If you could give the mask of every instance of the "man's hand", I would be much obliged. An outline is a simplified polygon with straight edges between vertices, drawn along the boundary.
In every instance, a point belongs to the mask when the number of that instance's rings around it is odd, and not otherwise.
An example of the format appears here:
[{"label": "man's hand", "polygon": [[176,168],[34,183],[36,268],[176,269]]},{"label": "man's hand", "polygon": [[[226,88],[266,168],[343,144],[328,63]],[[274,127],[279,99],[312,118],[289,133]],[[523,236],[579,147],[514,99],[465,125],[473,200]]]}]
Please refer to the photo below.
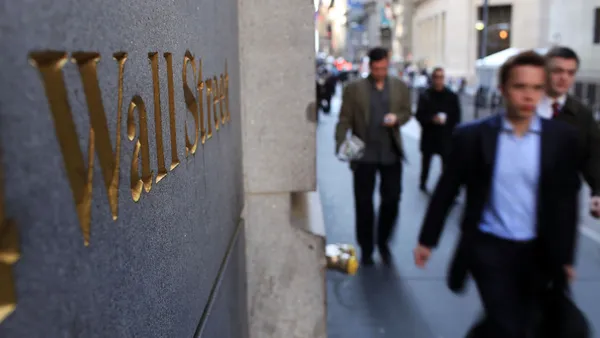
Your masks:
[{"label": "man's hand", "polygon": [[396,126],[398,121],[398,117],[394,114],[393,113],[389,113],[384,116],[383,126],[392,127]]},{"label": "man's hand", "polygon": [[434,124],[438,124],[439,125],[443,124],[442,117],[437,114],[433,117],[432,121]]},{"label": "man's hand", "polygon": [[422,245],[419,244],[414,250],[414,255],[415,265],[420,268],[424,268],[426,265],[431,255],[431,249]]},{"label": "man's hand", "polygon": [[565,273],[569,282],[572,282],[576,277],[576,272],[574,267],[569,265],[565,265],[567,266],[564,266]]},{"label": "man's hand", "polygon": [[590,205],[590,213],[593,217],[598,218],[600,218],[600,197],[598,196],[594,196],[591,198]]}]

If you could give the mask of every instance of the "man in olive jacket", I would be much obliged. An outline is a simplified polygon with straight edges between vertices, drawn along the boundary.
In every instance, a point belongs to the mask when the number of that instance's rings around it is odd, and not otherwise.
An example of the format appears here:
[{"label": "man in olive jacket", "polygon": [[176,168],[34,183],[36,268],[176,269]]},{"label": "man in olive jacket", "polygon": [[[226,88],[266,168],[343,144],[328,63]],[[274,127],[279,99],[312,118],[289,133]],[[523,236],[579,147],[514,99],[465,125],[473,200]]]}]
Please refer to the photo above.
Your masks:
[{"label": "man in olive jacket", "polygon": [[356,237],[362,251],[362,264],[367,265],[373,264],[374,238],[374,215],[373,196],[377,172],[380,176],[380,187],[381,203],[378,215],[377,243],[382,260],[387,266],[391,261],[391,255],[388,244],[396,223],[401,192],[402,164],[404,153],[399,127],[408,122],[411,116],[411,100],[408,87],[399,79],[388,76],[389,61],[387,49],[375,48],[369,52],[370,75],[366,79],[362,79],[347,85],[344,91],[339,119],[336,129],[336,153],[344,141],[349,131],[365,143],[365,151],[363,157],[350,163],[353,174],[356,217]]}]

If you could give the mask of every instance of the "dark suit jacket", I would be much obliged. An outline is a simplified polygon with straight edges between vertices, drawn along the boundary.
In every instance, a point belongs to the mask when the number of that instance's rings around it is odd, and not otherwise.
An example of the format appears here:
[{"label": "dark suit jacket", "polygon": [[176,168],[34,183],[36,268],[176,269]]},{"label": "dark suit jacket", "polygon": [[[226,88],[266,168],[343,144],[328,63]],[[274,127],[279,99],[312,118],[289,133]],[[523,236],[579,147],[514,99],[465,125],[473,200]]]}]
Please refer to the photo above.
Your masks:
[{"label": "dark suit jacket", "polygon": [[[420,146],[420,150],[424,153],[432,153],[445,154],[449,146],[453,129],[461,122],[461,111],[460,100],[456,94],[447,88],[440,92],[435,91],[433,88],[429,88],[419,96],[416,115],[415,116],[422,128]],[[440,125],[433,123],[433,119],[438,112],[446,112],[447,118],[445,125]]]},{"label": "dark suit jacket", "polygon": [[591,186],[593,196],[600,196],[600,128],[595,120],[591,110],[571,96],[568,96],[564,106],[556,119],[562,121],[566,122],[577,128],[579,139],[578,147],[580,159],[580,169],[586,181]]},{"label": "dark suit jacket", "polygon": [[[361,79],[347,85],[344,90],[341,109],[335,135],[336,141],[336,152],[344,141],[348,130],[362,140],[366,140],[367,133],[370,114],[370,89],[371,84],[368,79]],[[408,87],[400,79],[393,77],[389,77],[390,103],[390,113],[395,114],[398,118],[398,127],[389,129],[399,152],[404,155],[402,140],[400,136],[399,126],[403,125],[411,119],[411,97]]]},{"label": "dark suit jacket", "polygon": [[[498,138],[502,123],[502,116],[495,116],[457,127],[453,136],[448,166],[444,171],[433,194],[423,222],[419,240],[420,244],[429,247],[437,246],[448,213],[461,186],[466,187],[466,202],[461,225],[461,236],[454,259],[451,265],[449,277],[451,288],[456,291],[462,287],[469,268],[469,254],[470,242],[476,239],[484,207],[490,195]],[[578,173],[576,152],[572,151],[577,145],[577,135],[575,129],[567,124],[551,120],[542,119],[541,131],[540,174],[538,193],[537,228],[538,240],[544,259],[553,270],[573,262],[577,234],[578,212],[578,191],[581,185]]]}]

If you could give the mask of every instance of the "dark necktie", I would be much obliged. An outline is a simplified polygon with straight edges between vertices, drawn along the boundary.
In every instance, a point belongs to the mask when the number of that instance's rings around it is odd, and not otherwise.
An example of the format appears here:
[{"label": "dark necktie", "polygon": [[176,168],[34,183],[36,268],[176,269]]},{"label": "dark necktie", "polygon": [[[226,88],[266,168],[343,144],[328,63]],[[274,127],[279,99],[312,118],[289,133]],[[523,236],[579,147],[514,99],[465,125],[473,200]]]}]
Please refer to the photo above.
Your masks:
[{"label": "dark necktie", "polygon": [[553,102],[552,107],[553,114],[553,118],[555,118],[559,115],[560,111],[560,105],[557,101]]}]

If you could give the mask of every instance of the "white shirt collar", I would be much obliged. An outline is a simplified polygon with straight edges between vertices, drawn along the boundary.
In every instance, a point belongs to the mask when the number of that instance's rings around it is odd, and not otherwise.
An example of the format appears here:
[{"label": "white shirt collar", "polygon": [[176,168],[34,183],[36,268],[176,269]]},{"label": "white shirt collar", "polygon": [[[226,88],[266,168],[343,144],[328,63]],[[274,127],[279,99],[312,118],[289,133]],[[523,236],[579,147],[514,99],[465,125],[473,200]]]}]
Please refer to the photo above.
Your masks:
[{"label": "white shirt collar", "polygon": [[[528,132],[536,133],[540,133],[541,131],[541,118],[538,116],[533,116],[529,126]],[[505,112],[503,112],[502,123],[503,130],[506,131],[512,132],[514,129],[512,125],[508,120],[505,115]]]},{"label": "white shirt collar", "polygon": [[558,102],[561,108],[565,104],[567,97],[567,96],[565,93],[557,98],[552,98],[548,96],[545,95],[542,99],[542,104],[546,104],[549,106],[551,106],[554,102]]},{"label": "white shirt collar", "polygon": [[555,99],[547,96],[544,96],[538,104],[537,111],[538,115],[544,118],[551,119],[553,116],[553,110],[552,106],[555,101],[559,103],[559,110],[564,106],[567,99],[567,95],[565,94]]}]

